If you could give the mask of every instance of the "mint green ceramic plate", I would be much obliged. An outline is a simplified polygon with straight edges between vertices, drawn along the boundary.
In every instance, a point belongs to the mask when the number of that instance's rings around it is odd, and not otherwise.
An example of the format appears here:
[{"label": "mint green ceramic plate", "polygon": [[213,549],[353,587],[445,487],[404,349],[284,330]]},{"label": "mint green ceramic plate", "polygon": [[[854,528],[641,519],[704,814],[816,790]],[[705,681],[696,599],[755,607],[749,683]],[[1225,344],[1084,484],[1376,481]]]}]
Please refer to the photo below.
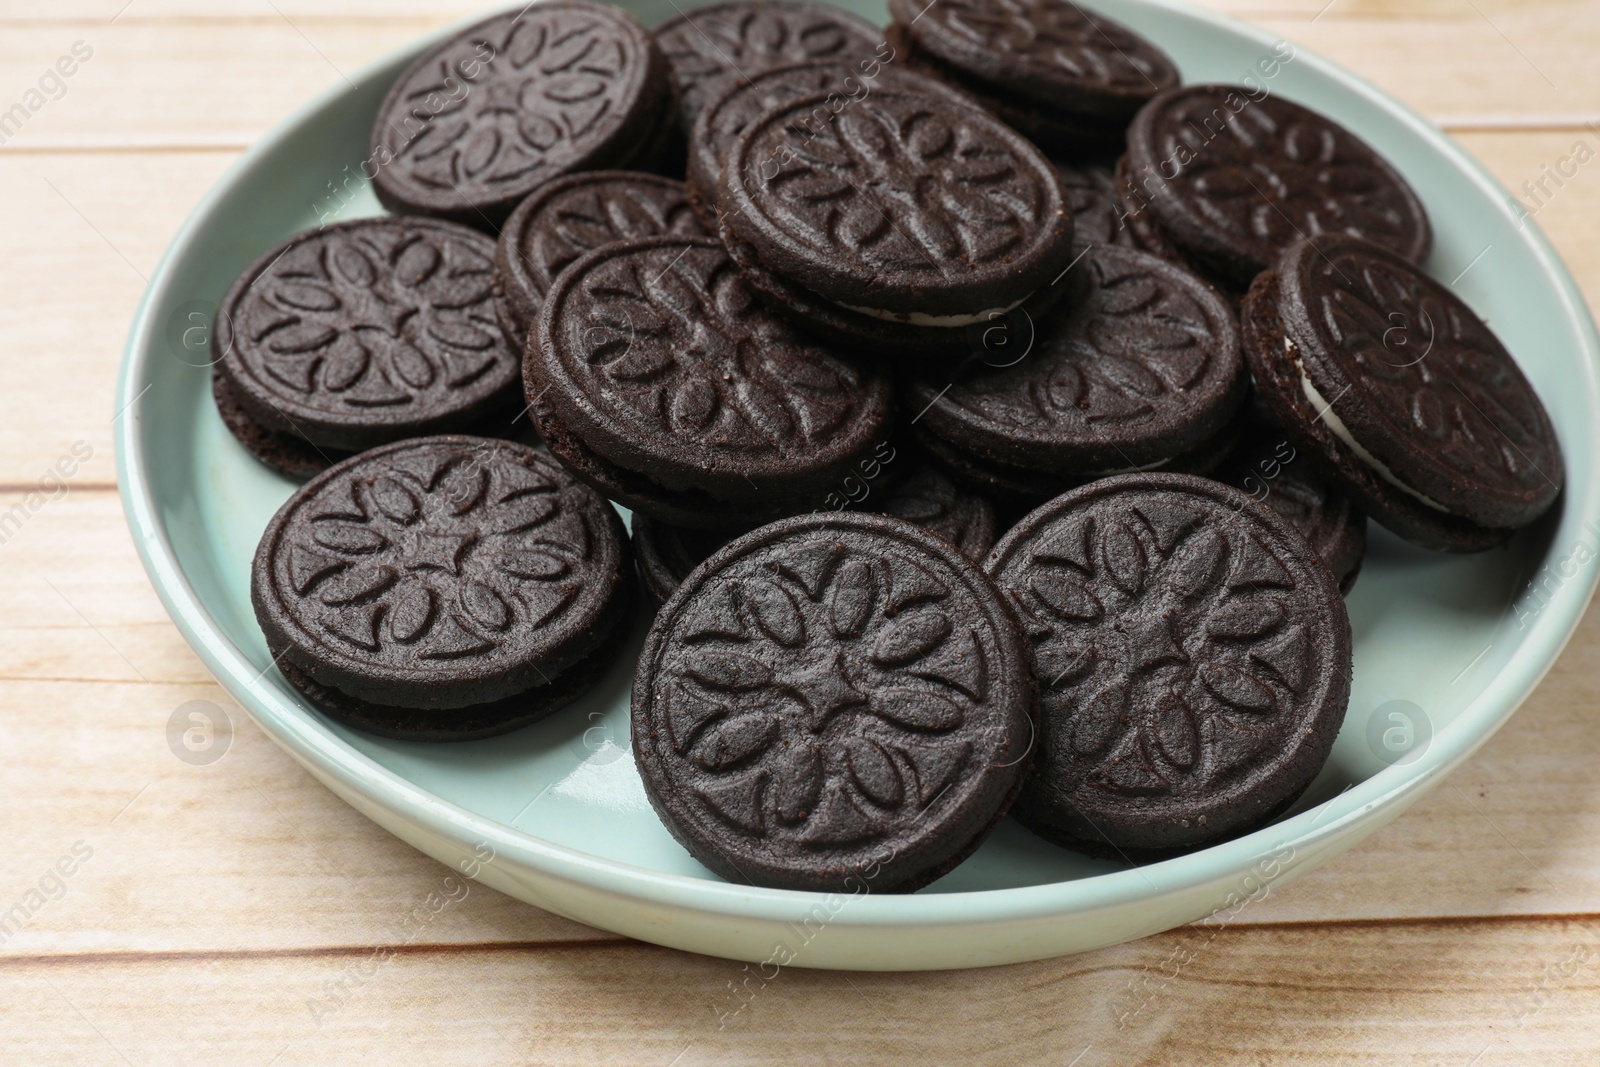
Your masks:
[{"label": "mint green ceramic plate", "polygon": [[[408,843],[504,892],[574,919],[661,944],[750,961],[858,969],[948,968],[1040,958],[1120,942],[1197,919],[1346,849],[1415,801],[1495,731],[1535,686],[1575,627],[1597,578],[1588,556],[1600,533],[1595,438],[1600,417],[1595,330],[1571,278],[1534,224],[1520,225],[1504,189],[1438,129],[1375,89],[1302,50],[1265,84],[1348,124],[1395,163],[1424,197],[1438,235],[1429,270],[1455,287],[1498,330],[1549,406],[1566,452],[1569,485],[1557,512],[1503,551],[1458,558],[1415,551],[1375,527],[1365,570],[1349,604],[1356,637],[1354,691],[1345,725],[1326,769],[1294,812],[1270,828],[1184,858],[1129,870],[1047,846],[1008,821],[965,864],[921,893],[841,898],[728,885],[702,869],[671,838],[648,807],[628,751],[628,665],[556,719],[494,741],[432,747],[372,739],[340,728],[303,706],[272,668],[248,601],[249,562],[261,530],[294,486],[262,469],[227,435],[211,405],[204,357],[195,351],[216,302],[241,268],[270,245],[321,220],[380,211],[359,173],[371,117],[389,82],[427,42],[376,64],[295,115],[244,156],[193,212],[156,272],[131,332],[119,390],[118,469],[129,523],[151,579],[179,628],[223,685],[276,741],[344,800]],[[1186,81],[1257,79],[1276,42],[1266,34],[1215,15],[1148,0],[1096,4],[1154,39],[1178,60]],[[627,5],[649,26],[672,14],[672,0],[631,0]],[[881,4],[861,9],[882,21]]]}]

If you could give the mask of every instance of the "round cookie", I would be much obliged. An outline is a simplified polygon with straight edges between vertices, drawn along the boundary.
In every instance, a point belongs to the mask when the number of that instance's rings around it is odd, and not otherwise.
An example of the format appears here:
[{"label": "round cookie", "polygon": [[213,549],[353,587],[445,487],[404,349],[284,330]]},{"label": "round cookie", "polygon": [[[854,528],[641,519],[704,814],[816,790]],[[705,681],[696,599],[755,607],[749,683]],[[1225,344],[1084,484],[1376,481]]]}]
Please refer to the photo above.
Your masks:
[{"label": "round cookie", "polygon": [[902,25],[893,22],[885,31],[885,40],[892,52],[888,59],[909,70],[958,89],[1055,158],[1088,160],[1123,151],[1126,120],[1103,122],[1028,100],[1010,97],[942,63],[925,51],[916,47]]},{"label": "round cookie", "polygon": [[707,229],[715,232],[717,191],[723,162],[744,130],[768,110],[794,98],[822,93],[829,95],[822,114],[830,114],[868,98],[877,77],[908,77],[873,60],[857,63],[841,60],[820,60],[775,67],[730,83],[724,91],[701,107],[688,134],[686,183],[692,203]]},{"label": "round cookie", "polygon": [[[258,546],[252,570],[252,604],[275,660],[290,663],[302,682],[338,691],[347,701],[434,713],[473,708],[463,721],[481,721],[482,706],[526,694],[536,704],[579,665],[602,648],[629,617],[634,595],[631,553],[620,519],[607,502],[568,474],[547,454],[510,441],[438,435],[365,451],[308,481],[275,515]],[[396,721],[441,724],[452,717],[396,712]]]},{"label": "round cookie", "polygon": [[1075,238],[1078,242],[1139,247],[1128,225],[1113,168],[1102,160],[1069,164],[1055,159],[1054,165],[1067,196],[1068,207],[1073,217]]},{"label": "round cookie", "polygon": [[917,50],[927,54],[957,76],[1015,105],[1027,101],[1024,111],[1040,111],[1109,124],[1125,123],[1150,97],[1179,83],[1179,72],[1171,60],[1154,44],[1121,24],[1065,0],[889,0],[890,16]]},{"label": "round cookie", "polygon": [[509,337],[526,340],[556,274],[585,253],[621,240],[667,234],[699,235],[703,233],[689,205],[682,181],[638,172],[602,171],[578,174],[546,184],[519,205],[501,231],[496,248],[495,269],[499,289],[497,308]]},{"label": "round cookie", "polygon": [[1560,443],[1543,404],[1500,339],[1452,290],[1393,252],[1353,237],[1295,241],[1249,290],[1242,311],[1245,351],[1261,398],[1277,423],[1376,521],[1419,546],[1450,551],[1476,551],[1500,543],[1551,508],[1565,480]]},{"label": "round cookie", "polygon": [[325,453],[357,451],[402,438],[469,428],[505,409],[516,411],[521,351],[504,337],[493,308],[493,242],[475,231],[435,219],[379,217],[341,223],[298,235],[267,252],[241,274],[224,297],[212,337],[216,373],[226,380],[225,396],[264,431],[297,435]]},{"label": "round cookie", "polygon": [[1010,598],[1031,639],[1041,690],[1041,726],[1035,770],[1012,813],[1046,839],[1091,853],[1134,860],[1198,848],[1255,828],[1280,812],[1304,791],[1325,763],[1343,719],[1351,688],[1351,629],[1334,578],[1283,518],[1234,488],[1184,475],[1137,474],[1104,479],[1063,495],[1030,514],[1000,540],[985,567]]},{"label": "round cookie", "polygon": [[892,431],[892,389],[886,376],[865,372],[795,331],[756,303],[719,243],[708,238],[660,237],[615,244],[588,254],[561,273],[547,299],[526,354],[525,381],[531,416],[551,451],[581,476],[629,508],[677,525],[727,528],[811,509]]},{"label": "round cookie", "polygon": [[321,450],[296,433],[268,430],[249,416],[240,403],[234,390],[222,374],[213,371],[211,378],[213,399],[220,417],[228,430],[258,461],[281,474],[294,479],[307,479],[348,457],[349,453],[336,450]]},{"label": "round cookie", "polygon": [[920,413],[915,424],[925,443],[934,441],[985,464],[1057,479],[1082,480],[1114,472],[1164,464],[1209,445],[1228,426],[1244,399],[1248,384],[1233,313],[1209,285],[1179,267],[1133,248],[1091,246],[1079,269],[1086,279],[1084,294],[1039,326],[1033,344],[998,366],[972,360],[954,374],[935,369],[903,382],[905,408]]},{"label": "round cookie", "polygon": [[[870,490],[858,510],[882,514],[910,521],[953,545],[974,561],[982,561],[997,537],[997,522],[993,505],[983,497],[962,489],[936,465],[923,463],[880,497]],[[633,516],[632,538],[645,590],[660,603],[670,597],[690,571],[740,533],[688,529],[652,521],[643,515]]]},{"label": "round cookie", "polygon": [[669,830],[700,862],[731,882],[816,891],[911,892],[952,869],[971,853],[1005,813],[1024,780],[1033,748],[1036,690],[1024,641],[1003,596],[973,563],[952,546],[902,519],[845,513],[796,517],[764,527],[730,543],[693,572],[657,615],[640,659],[633,687],[632,734],[637,765],[648,797]]},{"label": "round cookie", "polygon": [[1181,87],[1164,92],[1141,109],[1128,130],[1124,194],[1183,256],[1240,293],[1297,237],[1342,234],[1364,237],[1420,264],[1432,246],[1431,228],[1424,206],[1399,172],[1361,139],[1329,118],[1275,95],[1253,99],[1243,87],[1213,84]]},{"label": "round cookie", "polygon": [[815,60],[828,60],[850,65],[871,64],[883,58],[882,31],[867,21],[831,5],[777,0],[737,0],[698,8],[670,19],[654,29],[655,37],[669,63],[678,99],[682,129],[691,129],[701,109],[736,84],[741,84],[774,67]]},{"label": "round cookie", "polygon": [[742,133],[724,165],[717,201],[731,241],[744,246],[765,270],[833,304],[885,322],[958,331],[1020,304],[1052,283],[1073,261],[1072,222],[1056,172],[1035,146],[960,95],[921,78],[913,84],[877,84],[867,97],[827,119],[827,93],[796,98],[768,110]]},{"label": "round cookie", "polygon": [[1232,454],[1213,474],[1216,479],[1243,491],[1274,510],[1297,530],[1338,581],[1341,593],[1348,595],[1358,576],[1366,549],[1366,515],[1326,479],[1277,427],[1259,424],[1251,427]]},{"label": "round cookie", "polygon": [[487,19],[434,46],[401,74],[378,110],[371,135],[368,165],[379,201],[395,212],[443,217],[493,231],[531,191],[546,182],[574,171],[642,165],[661,152],[674,115],[667,62],[646,29],[620,7],[583,0],[549,0]]}]

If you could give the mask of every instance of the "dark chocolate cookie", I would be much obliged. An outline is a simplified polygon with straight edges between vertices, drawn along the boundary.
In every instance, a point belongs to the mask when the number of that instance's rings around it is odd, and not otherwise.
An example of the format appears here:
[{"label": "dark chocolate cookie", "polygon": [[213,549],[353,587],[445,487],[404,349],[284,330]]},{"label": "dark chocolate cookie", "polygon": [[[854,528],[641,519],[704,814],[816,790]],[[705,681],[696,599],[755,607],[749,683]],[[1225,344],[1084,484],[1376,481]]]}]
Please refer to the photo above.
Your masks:
[{"label": "dark chocolate cookie", "polygon": [[734,82],[701,108],[688,134],[686,183],[701,220],[714,232],[716,224],[715,206],[722,165],[740,135],[766,111],[796,97],[826,94],[821,113],[828,116],[869,96],[877,76],[906,76],[889,71],[874,59],[861,63],[839,60],[825,60],[779,66]]},{"label": "dark chocolate cookie", "polygon": [[943,365],[962,355],[987,356],[996,330],[1008,336],[1017,322],[1039,321],[1058,304],[1069,300],[1077,271],[1067,270],[1033,293],[1022,305],[1005,312],[996,310],[960,319],[967,325],[951,327],[911,324],[866,313],[827,299],[797,283],[769,271],[761,264],[753,249],[732,234],[725,214],[717,219],[717,233],[748,286],[767,305],[803,331],[872,361],[940,358]]},{"label": "dark chocolate cookie", "polygon": [[1014,308],[1050,285],[1072,261],[1072,220],[1056,172],[1036,147],[968,100],[928,79],[881,81],[862,99],[829,115],[826,94],[795,98],[766,112],[739,137],[723,168],[717,201],[730,242],[743,246],[764,270],[847,311],[894,324],[961,332],[995,312]]},{"label": "dark chocolate cookie", "polygon": [[739,0],[702,7],[680,14],[657,27],[654,35],[670,64],[672,78],[677,91],[683,129],[691,129],[701,109],[734,85],[751,80],[773,67],[814,60],[836,61],[849,65],[871,64],[882,59],[882,32],[867,21],[831,5],[775,0]]},{"label": "dark chocolate cookie", "polygon": [[212,372],[212,395],[219,415],[229,431],[251,455],[270,468],[290,478],[307,479],[348,457],[348,452],[320,449],[298,434],[268,430],[253,419],[239,402],[236,393],[223,374]]},{"label": "dark chocolate cookie", "polygon": [[1431,248],[1431,228],[1422,203],[1398,171],[1356,135],[1322,115],[1277,96],[1252,97],[1242,86],[1196,85],[1163,92],[1140,111],[1129,129],[1125,193],[1135,208],[1151,212],[1153,225],[1191,261],[1241,293],[1296,237],[1342,234],[1366,237],[1419,264]]},{"label": "dark chocolate cookie", "polygon": [[553,684],[604,645],[631,612],[633,577],[627,538],[615,509],[544,453],[506,440],[440,435],[361,452],[308,482],[281,508],[264,533],[252,567],[252,604],[274,657],[292,663],[304,681],[338,691],[353,701],[438,712],[487,704]]},{"label": "dark chocolate cookie", "polygon": [[1333,486],[1279,428],[1269,425],[1252,425],[1239,445],[1213,476],[1218,480],[1238,488],[1273,509],[1298,531],[1338,581],[1342,593],[1348,594],[1359,573],[1366,549],[1366,515],[1342,492]]},{"label": "dark chocolate cookie", "polygon": [[493,308],[493,242],[477,232],[438,219],[381,217],[342,223],[298,235],[262,256],[238,278],[223,300],[212,338],[217,373],[225,377],[230,396],[263,430],[298,435],[325,452],[354,451],[402,438],[472,427],[500,409],[516,407],[521,351],[504,337]]},{"label": "dark chocolate cookie", "polygon": [[1093,245],[1079,267],[1088,280],[1084,294],[1038,326],[1034,343],[997,367],[975,359],[953,374],[935,368],[905,382],[905,407],[917,415],[917,430],[977,459],[1057,478],[1082,479],[1164,463],[1211,442],[1233,418],[1245,396],[1247,381],[1233,312],[1211,287],[1180,267],[1135,249]]},{"label": "dark chocolate cookie", "polygon": [[1067,163],[1056,160],[1054,165],[1067,196],[1069,210],[1073,217],[1075,239],[1080,242],[1138,247],[1137,242],[1126,221],[1123,203],[1118,193],[1116,177],[1112,165],[1102,160],[1078,163]]},{"label": "dark chocolate cookie", "polygon": [[[369,703],[316,682],[286,658],[278,661],[278,669],[290,686],[318,710],[341,723],[370,734],[403,741],[444,742],[476,740],[508,733],[547,718],[578,699],[602,680],[627,645],[631,629],[625,617],[598,648],[554,677],[549,682],[496,701],[458,708],[428,710]],[[636,596],[631,582],[625,591],[629,604]]]},{"label": "dark chocolate cookie", "polygon": [[1104,479],[1057,498],[1034,512],[1001,539],[986,567],[1010,597],[1033,643],[1042,701],[1038,759],[1014,813],[1039,834],[1069,847],[1133,858],[1210,844],[1253,828],[1278,813],[1307,787],[1325,762],[1344,717],[1351,686],[1351,631],[1344,605],[1331,575],[1284,519],[1239,491],[1205,478],[1144,473]]},{"label": "dark chocolate cookie", "polygon": [[889,0],[890,15],[918,50],[925,52],[959,76],[1005,98],[1095,120],[1125,122],[1152,96],[1179,83],[1179,72],[1171,60],[1154,44],[1121,24],[1066,0]]},{"label": "dark chocolate cookie", "polygon": [[1471,552],[1497,544],[1544,513],[1559,496],[1565,476],[1560,444],[1543,404],[1499,338],[1453,291],[1391,251],[1354,238],[1334,237],[1293,243],[1249,291],[1243,309],[1246,354],[1262,399],[1280,426],[1378,522],[1422,547]]},{"label": "dark chocolate cookie", "polygon": [[937,466],[924,463],[878,502],[867,500],[862,506],[914,523],[953,545],[970,558],[981,561],[993,545],[998,533],[994,508],[988,500],[957,485]]},{"label": "dark chocolate cookie", "polygon": [[635,510],[680,525],[723,528],[814,508],[891,431],[892,391],[886,376],[864,372],[796,332],[756,303],[718,242],[703,238],[661,237],[616,244],[586,255],[559,275],[538,321],[538,343],[528,346],[525,379],[532,416],[552,452],[608,495]]},{"label": "dark chocolate cookie", "polygon": [[1107,121],[1094,119],[1031,100],[1013,97],[974,79],[942,62],[914,44],[904,26],[893,22],[885,31],[885,40],[892,52],[886,61],[892,61],[899,68],[930,77],[962,92],[1033,142],[1053,158],[1088,161],[1105,155],[1114,156],[1124,149],[1126,120]]},{"label": "dark chocolate cookie", "polygon": [[1025,646],[1003,596],[971,561],[937,537],[899,519],[846,513],[785,519],[735,540],[696,570],[656,616],[635,676],[631,725],[635,756],[648,797],[671,832],[701,862],[731,882],[810,890],[911,891],[951,869],[972,852],[1006,811],[1024,779],[1032,748],[1036,693]]},{"label": "dark chocolate cookie", "polygon": [[[993,545],[997,535],[997,521],[993,505],[987,499],[959,486],[938,467],[923,461],[912,473],[878,495],[870,480],[860,480],[866,493],[857,506],[858,510],[888,515],[915,523],[959,549],[972,560],[981,561]],[[670,597],[690,571],[740,533],[688,529],[653,521],[642,515],[634,515],[632,535],[641,576],[647,591],[660,603]]]},{"label": "dark chocolate cookie", "polygon": [[918,427],[914,427],[914,439],[932,457],[960,483],[990,499],[1007,515],[1018,516],[1061,494],[1100,477],[1145,471],[1202,475],[1211,475],[1232,454],[1241,437],[1241,420],[1236,419],[1197,447],[1165,460],[1149,464],[1102,471],[1097,474],[1070,476],[1052,474],[980,457],[951,445]]},{"label": "dark chocolate cookie", "polygon": [[621,240],[670,234],[697,236],[703,233],[688,203],[684,183],[669,178],[637,172],[605,171],[578,174],[546,184],[519,205],[500,233],[495,260],[496,278],[501,288],[499,308],[508,334],[520,342],[527,338],[555,276],[583,254]]},{"label": "dark chocolate cookie", "polygon": [[379,109],[372,132],[369,161],[378,198],[394,211],[439,216],[490,230],[496,230],[523,198],[543,183],[574,171],[639,165],[662,147],[673,117],[667,61],[644,26],[620,7],[583,0],[548,0],[486,19],[429,50],[399,77]]}]

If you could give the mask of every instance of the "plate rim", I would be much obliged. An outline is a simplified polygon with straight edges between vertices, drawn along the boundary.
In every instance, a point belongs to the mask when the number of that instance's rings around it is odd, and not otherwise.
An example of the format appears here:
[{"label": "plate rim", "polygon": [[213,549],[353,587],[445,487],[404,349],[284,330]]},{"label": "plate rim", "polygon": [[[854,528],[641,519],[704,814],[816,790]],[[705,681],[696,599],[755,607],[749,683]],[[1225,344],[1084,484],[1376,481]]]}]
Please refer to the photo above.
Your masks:
[{"label": "plate rim", "polygon": [[[786,922],[821,905],[831,894],[745,886],[656,870],[592,855],[485,818],[429,792],[346,744],[312,716],[286,713],[295,709],[222,631],[180,568],[146,475],[141,429],[149,384],[139,387],[160,340],[153,312],[172,286],[172,264],[200,238],[226,192],[309,121],[353,90],[338,80],[275,125],[235,160],[194,206],[154,268],[131,325],[119,372],[114,420],[118,492],[141,564],[173,622],[216,679],[263,730],[319,779],[332,778],[367,801],[467,850],[476,842],[494,847],[495,855],[569,884],[661,907],[723,918]],[[1285,845],[1296,855],[1319,856],[1375,812],[1396,815],[1464,761],[1509,719],[1543,679],[1575,632],[1600,577],[1600,568],[1589,568],[1578,581],[1567,581],[1541,609],[1522,645],[1543,653],[1513,657],[1433,740],[1427,751],[1414,763],[1390,766],[1330,799],[1261,830],[1175,859],[1072,880],[1011,888],[900,895],[870,894],[828,920],[842,928],[980,927],[1070,916],[1110,906],[1139,906],[1241,876]],[[1576,282],[1535,219],[1515,216],[1507,189],[1446,132],[1387,91],[1296,43],[1294,58],[1385,112],[1450,163],[1518,224],[1579,341],[1581,386],[1600,410],[1600,336]],[[1269,47],[1287,39],[1227,15],[1169,0],[1121,0],[1132,6],[1166,10]],[[430,32],[360,67],[355,86],[421,53],[432,43],[503,10],[498,6]],[[1564,497],[1582,503],[1575,522],[1600,523],[1600,464],[1593,464],[1581,486],[1569,476]]]}]

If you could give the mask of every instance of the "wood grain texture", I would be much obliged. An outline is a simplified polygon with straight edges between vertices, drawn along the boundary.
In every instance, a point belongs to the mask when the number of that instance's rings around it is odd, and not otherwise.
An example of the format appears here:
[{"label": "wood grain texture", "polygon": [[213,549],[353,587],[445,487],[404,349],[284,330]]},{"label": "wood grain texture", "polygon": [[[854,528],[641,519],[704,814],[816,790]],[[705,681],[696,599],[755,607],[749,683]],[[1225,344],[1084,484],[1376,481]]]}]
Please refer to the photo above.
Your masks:
[{"label": "wood grain texture", "polygon": [[[115,493],[111,445],[114,379],[130,316],[172,232],[243,147],[313,95],[432,26],[481,8],[464,0],[12,0],[0,4],[0,110],[80,39],[96,50],[67,87],[0,146],[0,202],[8,206],[0,279],[0,517],[22,504],[26,519],[0,528],[0,804],[8,816],[0,911],[29,900],[25,921],[0,942],[0,1062],[89,1064],[405,1062],[516,1063],[982,1062],[1040,1064],[1567,1064],[1600,1060],[1600,786],[1600,614],[1592,612],[1562,659],[1524,709],[1461,772],[1362,846],[1218,924],[1204,924],[1080,957],[975,972],[905,975],[778,973],[623,941],[467,884],[371,825],[314,783],[228,700],[172,627],[137,563]],[[1600,164],[1585,164],[1558,184],[1548,176],[1581,142],[1600,153],[1600,80],[1598,0],[1220,0],[1210,3],[1348,65],[1439,120],[1531,207],[1593,301],[1600,293]],[[164,736],[172,709],[197,698],[224,706],[236,732],[227,756],[207,768],[176,761]],[[75,444],[92,452],[61,489],[43,477]]]},{"label": "wood grain texture", "polygon": [[195,1061],[287,1065],[369,1062],[374,1049],[403,1050],[404,1063],[452,1064],[982,1063],[1090,1067],[1215,1064],[1574,1065],[1595,1063],[1600,1041],[1591,1021],[1600,1005],[1600,925],[1587,919],[1556,922],[1417,922],[1306,929],[1290,926],[1194,927],[1069,959],[968,972],[909,975],[783,971],[765,977],[744,965],[628,943],[493,946],[474,950],[366,945],[320,954],[236,954],[202,957],[124,955],[92,961],[22,960],[0,964],[0,992],[14,1026],[0,1018],[0,1037],[21,1063],[181,1063]]}]

